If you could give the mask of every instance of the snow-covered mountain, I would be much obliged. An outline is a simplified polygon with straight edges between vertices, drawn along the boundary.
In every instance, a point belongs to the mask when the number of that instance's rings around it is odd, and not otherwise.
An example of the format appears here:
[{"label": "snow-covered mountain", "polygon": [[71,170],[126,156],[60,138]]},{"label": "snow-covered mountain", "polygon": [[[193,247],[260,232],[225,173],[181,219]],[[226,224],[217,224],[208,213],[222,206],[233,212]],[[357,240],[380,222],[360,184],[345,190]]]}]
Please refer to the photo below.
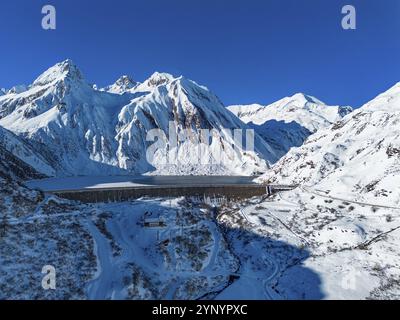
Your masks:
[{"label": "snow-covered mountain", "polygon": [[[247,129],[249,127],[227,110],[216,96],[207,89],[183,77],[176,77],[163,73],[156,73],[141,84],[134,84],[128,77],[123,77],[106,91],[97,90],[86,82],[81,72],[69,59],[53,66],[37,78],[26,91],[10,93],[0,97],[0,125],[32,142],[58,175],[120,174],[153,172],[163,174],[252,174],[266,170],[268,164],[278,160],[277,156],[265,141],[256,134],[255,141],[255,152],[249,152],[243,147],[232,147],[233,138],[225,134],[221,129]],[[209,145],[201,144],[202,155],[208,155],[222,149],[224,164],[207,163],[199,166],[198,150],[193,147],[193,141],[188,139],[171,145],[167,143],[155,153],[152,164],[147,161],[146,152],[154,142],[145,140],[151,129],[160,129],[167,137],[173,134],[181,138],[183,132],[189,133],[192,140],[200,137],[200,129],[212,130],[212,137]],[[172,163],[167,164],[163,163],[165,150],[176,151],[177,159]],[[174,125],[171,130],[170,121]]]},{"label": "snow-covered mountain", "polygon": [[[170,120],[178,129],[229,126],[247,128],[245,124],[226,111],[216,97],[206,89],[185,78],[157,73],[141,84],[116,94],[97,90],[85,82],[78,69],[71,62],[67,61],[48,70],[23,93],[8,93],[0,98],[1,121],[20,136],[0,127],[0,284],[0,299],[298,299],[400,299],[399,243],[400,199],[400,83],[351,114],[310,136],[302,147],[293,149],[259,180],[264,182],[299,183],[301,187],[269,197],[264,196],[242,201],[232,201],[216,208],[192,199],[140,199],[132,202],[83,205],[24,187],[13,178],[35,178],[36,168],[64,174],[110,173],[114,170],[145,169],[150,166],[143,161],[144,136],[150,129],[159,128],[165,133]],[[42,267],[50,263],[57,268],[57,290],[37,290],[42,280]],[[254,169],[261,160],[253,154],[238,152],[250,158],[248,167],[239,167],[240,154],[232,154],[233,167]],[[157,233],[141,226],[147,220],[162,223],[164,232]],[[181,144],[179,148],[190,169],[189,145]],[[216,142],[229,149],[229,139],[216,134]],[[269,145],[260,143],[267,155]],[[293,132],[299,129],[293,121]]]},{"label": "snow-covered mountain", "polygon": [[284,183],[298,183],[304,185],[313,186],[323,190],[330,190],[334,194],[344,195],[380,201],[386,204],[400,204],[400,199],[400,82],[371,101],[326,129],[322,129],[308,139],[303,146],[293,149],[262,177],[264,181],[278,181]]},{"label": "snow-covered mountain", "polygon": [[295,122],[313,133],[322,128],[326,127],[335,122],[352,111],[352,107],[330,106],[314,97],[300,93],[298,93],[292,96],[284,98],[267,106],[263,106],[258,104],[246,105],[238,105],[230,106],[227,108],[247,124],[251,122],[257,125],[261,125],[271,120],[282,121],[288,123]]},{"label": "snow-covered mountain", "polygon": [[290,97],[286,97],[272,104],[265,106],[257,104],[247,105],[237,105],[229,106],[228,109],[262,136],[266,142],[272,146],[275,152],[280,158],[288,152],[293,147],[298,147],[302,145],[308,136],[320,129],[328,126],[337,121],[352,111],[352,107],[329,106],[314,97],[299,93]]},{"label": "snow-covered mountain", "polygon": [[279,159],[285,155],[292,147],[296,147],[301,146],[311,133],[309,130],[294,121],[287,123],[283,121],[270,120],[265,123],[261,125],[257,125],[252,122],[248,123],[249,127],[253,129],[272,147],[274,151],[278,156]]},{"label": "snow-covered mountain", "polygon": [[126,93],[135,88],[139,83],[133,80],[128,76],[127,75],[123,75],[113,84],[99,90],[104,91],[112,93],[121,94]]},{"label": "snow-covered mountain", "polygon": [[7,91],[6,89],[2,88],[0,88],[0,96],[5,95]]},{"label": "snow-covered mountain", "polygon": [[27,91],[19,94],[8,94],[0,98],[0,124],[11,131],[31,141],[39,151],[59,174],[81,174],[111,169],[117,163],[112,154],[113,137],[114,129],[112,116],[120,105],[129,102],[129,98],[95,91],[85,82],[81,73],[71,61],[67,60],[52,67],[36,79]]},{"label": "snow-covered mountain", "polygon": [[[399,299],[400,291],[399,249],[400,231],[400,82],[390,89],[329,127],[320,130],[308,138],[302,147],[292,149],[259,180],[266,183],[299,184],[294,190],[280,193],[257,207],[249,207],[246,212],[258,212],[252,222],[257,220],[267,227],[276,216],[295,238],[287,242],[302,241],[310,252],[311,257],[301,264],[317,274],[322,285],[319,289],[327,299]],[[294,267],[281,277],[275,286],[281,294],[285,291],[287,296],[294,298],[301,298],[302,294],[300,290],[296,293],[279,287],[290,283],[294,287],[305,282],[309,283],[308,275],[298,274],[299,268]],[[303,295],[309,295],[308,288]],[[279,239],[285,236],[280,232]]]}]

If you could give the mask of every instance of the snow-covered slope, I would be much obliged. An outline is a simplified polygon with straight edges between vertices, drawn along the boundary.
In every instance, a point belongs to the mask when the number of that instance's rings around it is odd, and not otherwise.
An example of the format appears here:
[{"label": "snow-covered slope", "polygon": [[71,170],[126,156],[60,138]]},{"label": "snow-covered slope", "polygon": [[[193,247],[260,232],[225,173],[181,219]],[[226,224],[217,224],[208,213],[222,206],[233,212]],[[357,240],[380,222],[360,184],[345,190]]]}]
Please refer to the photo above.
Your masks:
[{"label": "snow-covered slope", "polygon": [[7,91],[5,90],[7,89],[1,88],[0,89],[0,96],[5,95]]},{"label": "snow-covered slope", "polygon": [[309,130],[294,121],[287,123],[283,121],[270,120],[265,123],[260,125],[257,125],[252,122],[248,123],[249,127],[253,129],[258,134],[273,148],[274,152],[278,157],[279,159],[285,155],[292,147],[296,147],[301,146],[311,133]]},{"label": "snow-covered slope", "polygon": [[[241,148],[237,149],[232,148],[233,138],[223,134],[223,129],[241,129],[246,130],[248,127],[225,108],[218,98],[205,88],[183,77],[175,78],[168,74],[155,73],[147,80],[136,88],[136,92],[142,92],[146,94],[135,99],[121,110],[119,117],[119,122],[121,129],[117,137],[120,146],[124,146],[128,150],[134,151],[134,146],[141,145],[144,150],[147,144],[143,138],[151,129],[159,128],[169,135],[168,122],[173,122],[172,131],[178,136],[185,132],[192,139],[181,142],[176,148],[170,145],[170,151],[177,151],[177,165],[171,165],[167,164],[163,167],[157,167],[159,173],[198,174],[228,173],[243,174],[249,174],[257,172],[267,164],[263,159],[272,162],[277,158],[269,147],[260,137],[256,136],[255,141],[256,153],[249,152]],[[223,166],[199,163],[198,150],[193,143],[199,142],[201,136],[200,129],[212,130],[212,139],[209,147],[201,146],[203,154],[207,157],[212,153],[222,149]],[[124,159],[123,167],[128,167],[133,155]],[[155,154],[156,161],[162,156],[162,152]]]},{"label": "snow-covered slope", "polygon": [[274,103],[267,106],[263,106],[258,104],[231,106],[227,108],[247,124],[251,122],[257,125],[265,124],[269,120],[283,121],[290,124],[293,121],[307,129],[312,133],[337,121],[344,116],[352,111],[352,107],[329,106],[314,97],[300,93],[298,93],[290,97],[286,97]]},{"label": "snow-covered slope", "polygon": [[[199,205],[183,198],[166,200],[146,199],[132,202],[91,205],[84,205],[59,199],[55,196],[28,189],[14,182],[0,179],[0,299],[36,299],[59,300],[88,299],[96,300],[101,299],[135,300],[156,299],[211,299],[231,285],[235,279],[231,276],[240,270],[239,259],[232,253],[224,235],[224,231],[213,218],[213,209],[203,204]],[[53,265],[57,273],[56,290],[43,290],[41,286],[43,277],[42,268],[48,265]],[[162,228],[143,228],[145,220],[161,222]]]},{"label": "snow-covered slope", "polygon": [[280,158],[288,152],[291,147],[298,147],[302,145],[308,136],[320,129],[328,126],[337,121],[352,111],[352,107],[329,106],[314,97],[299,93],[289,97],[284,98],[270,105],[264,106],[258,104],[229,106],[228,109],[246,123],[247,123],[273,147],[275,152]]},{"label": "snow-covered slope", "polygon": [[[96,259],[93,239],[85,227],[84,219],[91,216],[93,208],[62,200],[50,195],[45,195],[41,192],[28,189],[16,182],[0,179],[0,284],[0,299],[4,300],[19,299],[37,300],[68,299],[85,299],[84,285],[96,275]],[[50,264],[56,268],[57,276],[57,290],[43,290],[41,285],[43,276],[41,272],[43,267]]]},{"label": "snow-covered slope", "polygon": [[[259,136],[255,137],[255,152],[249,152],[243,147],[232,148],[232,138],[222,133],[221,129],[248,129],[246,125],[226,109],[216,96],[207,89],[183,77],[177,78],[165,73],[156,73],[141,84],[136,85],[127,77],[122,78],[106,92],[95,89],[85,81],[80,71],[69,59],[55,65],[36,79],[27,91],[0,96],[0,124],[11,131],[37,144],[38,151],[56,171],[58,175],[76,175],[137,173],[154,172],[162,174],[252,174],[266,170],[267,166],[278,159],[276,154]],[[183,132],[189,132],[192,140],[179,141],[176,146],[166,144],[156,154],[150,164],[145,153],[154,142],[145,140],[151,129],[160,129],[168,137],[172,132],[181,137]],[[193,148],[193,139],[199,139],[201,129],[213,129],[210,146],[201,145],[202,154],[207,156],[217,150],[222,150],[223,164],[207,163],[203,165],[199,162],[198,149]],[[166,164],[162,160],[167,149],[177,153],[177,159]],[[170,122],[174,123],[172,129],[168,126]]]},{"label": "snow-covered slope", "polygon": [[59,174],[85,174],[93,172],[118,171],[116,167],[117,161],[114,156],[117,147],[113,141],[115,121],[113,117],[121,105],[128,102],[129,98],[96,91],[85,82],[80,72],[72,62],[67,60],[52,67],[35,80],[28,90],[20,94],[6,95],[0,98],[0,107],[1,125],[35,143],[40,152]]},{"label": "snow-covered slope", "polygon": [[19,159],[6,149],[0,144],[0,179],[5,179],[9,180],[13,179],[15,180],[38,179],[47,177],[35,170],[35,169]]},{"label": "snow-covered slope", "polygon": [[396,205],[400,204],[400,82],[390,89],[328,128],[322,129],[310,137],[302,147],[293,149],[270,170],[265,175],[261,180],[268,181],[278,181],[284,183],[298,183],[304,185],[313,186],[323,190],[330,190],[332,194],[373,201],[378,203]]},{"label": "snow-covered slope", "polygon": [[27,141],[15,135],[11,132],[5,129],[0,126],[0,176],[10,178],[31,179],[54,175],[54,171],[51,166],[47,163],[43,157],[36,153],[35,148]]},{"label": "snow-covered slope", "polygon": [[[320,280],[319,290],[326,299],[399,299],[400,291],[399,251],[400,229],[400,82],[390,89],[328,128],[322,129],[308,138],[303,146],[293,149],[258,180],[267,183],[299,184],[298,188],[288,192],[282,192],[260,205],[252,221],[269,226],[272,220],[280,222],[296,239],[287,241],[291,243],[300,239],[311,253],[310,258],[300,264],[316,274]],[[307,295],[309,290],[294,292],[280,286],[291,285],[297,288],[297,284],[309,282],[308,275],[299,274],[299,266],[287,270],[277,281],[275,288],[289,297],[300,298]],[[256,208],[252,207],[247,210],[254,213]],[[279,240],[286,236],[279,234]]]}]

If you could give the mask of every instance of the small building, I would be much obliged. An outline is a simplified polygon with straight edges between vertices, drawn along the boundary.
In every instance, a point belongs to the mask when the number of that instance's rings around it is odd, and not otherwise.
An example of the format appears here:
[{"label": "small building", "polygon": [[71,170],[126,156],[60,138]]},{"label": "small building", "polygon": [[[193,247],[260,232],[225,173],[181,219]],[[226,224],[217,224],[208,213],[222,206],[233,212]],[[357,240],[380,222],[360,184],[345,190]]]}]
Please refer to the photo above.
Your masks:
[{"label": "small building", "polygon": [[161,219],[159,218],[146,218],[144,221],[143,226],[147,228],[162,228],[166,227],[166,223]]}]

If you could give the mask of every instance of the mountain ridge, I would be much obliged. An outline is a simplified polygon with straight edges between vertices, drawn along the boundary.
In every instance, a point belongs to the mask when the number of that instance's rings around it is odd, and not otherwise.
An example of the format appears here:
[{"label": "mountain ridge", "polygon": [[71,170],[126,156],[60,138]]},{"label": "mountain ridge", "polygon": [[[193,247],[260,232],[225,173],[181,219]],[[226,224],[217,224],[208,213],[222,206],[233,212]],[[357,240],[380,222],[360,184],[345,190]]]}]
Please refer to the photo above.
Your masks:
[{"label": "mountain ridge", "polygon": [[[135,174],[153,172],[160,174],[250,174],[263,172],[277,157],[267,143],[256,134],[256,152],[248,152],[243,147],[233,148],[231,138],[220,132],[212,136],[210,145],[202,149],[210,154],[218,148],[223,150],[223,155],[230,163],[211,165],[204,169],[198,168],[199,161],[192,156],[191,145],[188,141],[179,142],[176,149],[180,163],[165,166],[158,163],[150,164],[146,158],[146,149],[150,146],[145,136],[153,129],[161,129],[165,134],[169,133],[168,122],[174,122],[176,134],[181,134],[188,129],[197,134],[203,129],[250,129],[245,124],[230,113],[216,96],[207,89],[184,77],[175,77],[169,74],[156,72],[147,80],[133,87],[122,90],[117,94],[98,90],[88,83],[76,65],[69,59],[51,67],[43,73],[22,93],[7,94],[0,97],[0,125],[15,133],[41,145],[41,152],[46,155],[48,163],[56,164],[54,169],[61,175],[94,174]],[[157,162],[165,148],[154,158]]]},{"label": "mountain ridge", "polygon": [[316,132],[320,129],[326,127],[339,120],[344,116],[352,111],[352,107],[329,106],[320,100],[312,96],[301,93],[297,93],[292,96],[283,98],[269,105],[264,106],[259,104],[228,106],[229,110],[252,128],[270,144],[280,159],[283,156],[293,147],[300,147],[312,133]]},{"label": "mountain ridge", "polygon": [[400,201],[400,188],[394,183],[400,173],[400,132],[399,128],[400,120],[400,82],[331,126],[320,130],[309,138],[301,147],[293,149],[275,164],[259,181],[306,185],[323,190],[332,190],[336,194],[351,196],[398,205]]},{"label": "mountain ridge", "polygon": [[310,131],[314,132],[323,127],[335,122],[345,115],[353,111],[352,107],[346,106],[330,106],[315,97],[302,93],[297,93],[292,96],[285,97],[271,104],[267,105],[254,104],[246,105],[234,105],[226,107],[246,123],[252,122],[255,124],[260,125],[270,120],[284,121],[289,123],[293,120]]}]

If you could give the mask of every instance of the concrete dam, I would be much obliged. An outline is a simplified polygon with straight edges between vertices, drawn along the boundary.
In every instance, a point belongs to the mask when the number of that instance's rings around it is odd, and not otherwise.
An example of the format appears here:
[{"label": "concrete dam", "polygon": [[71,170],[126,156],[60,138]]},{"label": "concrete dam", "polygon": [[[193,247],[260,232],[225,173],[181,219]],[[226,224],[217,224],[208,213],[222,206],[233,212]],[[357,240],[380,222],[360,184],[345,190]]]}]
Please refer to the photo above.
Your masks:
[{"label": "concrete dam", "polygon": [[53,178],[38,180],[33,180],[26,183],[28,187],[54,194],[62,198],[79,201],[86,203],[109,202],[119,202],[132,200],[144,197],[178,197],[182,196],[195,197],[222,197],[229,200],[250,198],[254,196],[261,196],[271,192],[271,188],[264,185],[258,184],[253,181],[256,177],[234,176],[119,176],[91,177],[77,176],[79,177]]}]

